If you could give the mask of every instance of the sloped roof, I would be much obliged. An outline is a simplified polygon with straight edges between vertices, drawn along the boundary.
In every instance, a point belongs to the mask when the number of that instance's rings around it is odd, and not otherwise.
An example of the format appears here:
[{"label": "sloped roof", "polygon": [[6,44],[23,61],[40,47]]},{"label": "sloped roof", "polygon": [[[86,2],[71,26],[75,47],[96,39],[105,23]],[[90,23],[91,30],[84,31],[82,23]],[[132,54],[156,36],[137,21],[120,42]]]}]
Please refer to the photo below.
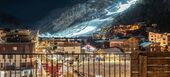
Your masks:
[{"label": "sloped roof", "polygon": [[100,49],[96,52],[99,53],[124,53],[118,48],[109,48],[105,49]]},{"label": "sloped roof", "polygon": [[82,49],[91,51],[95,51],[96,49],[97,48],[91,45],[88,44],[83,47],[82,48]]},{"label": "sloped roof", "polygon": [[146,47],[152,44],[151,42],[144,42],[140,44],[140,46],[145,47]]}]

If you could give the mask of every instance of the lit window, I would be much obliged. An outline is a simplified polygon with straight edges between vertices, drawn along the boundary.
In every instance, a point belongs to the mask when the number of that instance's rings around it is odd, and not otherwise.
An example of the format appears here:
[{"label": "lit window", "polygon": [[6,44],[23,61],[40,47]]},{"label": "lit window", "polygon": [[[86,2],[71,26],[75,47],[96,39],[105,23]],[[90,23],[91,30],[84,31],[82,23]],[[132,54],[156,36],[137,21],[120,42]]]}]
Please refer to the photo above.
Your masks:
[{"label": "lit window", "polygon": [[17,47],[13,47],[13,50],[17,51]]}]

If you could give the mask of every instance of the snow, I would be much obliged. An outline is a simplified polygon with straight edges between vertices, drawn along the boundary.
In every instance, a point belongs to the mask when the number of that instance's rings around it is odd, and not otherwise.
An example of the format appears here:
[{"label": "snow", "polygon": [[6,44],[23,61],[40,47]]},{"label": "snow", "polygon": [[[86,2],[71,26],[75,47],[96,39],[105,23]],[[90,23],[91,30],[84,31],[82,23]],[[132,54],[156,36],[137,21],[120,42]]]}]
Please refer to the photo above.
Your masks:
[{"label": "snow", "polygon": [[[103,7],[103,11],[96,11],[93,13],[88,15],[94,15],[89,17],[92,17],[86,19],[90,19],[89,20],[78,22],[80,23],[73,23],[77,20],[85,19],[86,17],[85,16],[87,13],[84,12],[90,12],[94,9],[95,10],[99,10],[95,8],[91,8],[90,7],[86,5],[87,8],[90,8],[88,9],[86,11],[85,7],[85,3],[84,5],[80,5],[80,3],[77,8],[77,6],[72,8],[72,9],[67,12],[62,14],[61,17],[54,22],[51,23],[54,25],[54,26],[52,30],[57,32],[55,32],[50,34],[49,32],[46,32],[40,35],[40,37],[77,37],[86,35],[90,35],[95,32],[100,28],[104,26],[108,26],[105,24],[113,23],[114,17],[130,8],[131,8],[132,5],[137,4],[135,3],[139,0],[125,0],[126,2],[127,3],[123,3],[123,0],[120,0],[116,3],[115,4],[112,0],[113,4],[109,5],[104,8]],[[60,31],[58,31],[60,26],[61,27],[62,27]],[[96,0],[97,1],[92,0],[94,1],[94,3],[98,1]],[[74,12],[75,9],[78,12]],[[68,15],[69,13],[69,16],[64,16],[67,15]]]},{"label": "snow", "polygon": [[151,42],[145,42],[141,44],[140,45],[140,46],[145,47],[146,47],[152,44]]}]

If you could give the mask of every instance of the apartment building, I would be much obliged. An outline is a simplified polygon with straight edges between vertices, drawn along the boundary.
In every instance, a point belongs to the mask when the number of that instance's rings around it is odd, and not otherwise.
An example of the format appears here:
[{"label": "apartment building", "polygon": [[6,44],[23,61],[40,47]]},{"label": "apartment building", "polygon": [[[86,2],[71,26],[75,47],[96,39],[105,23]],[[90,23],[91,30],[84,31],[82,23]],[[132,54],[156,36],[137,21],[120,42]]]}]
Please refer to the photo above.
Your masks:
[{"label": "apartment building", "polygon": [[152,42],[160,43],[160,46],[166,46],[170,45],[170,34],[168,33],[159,33],[149,32],[149,41]]},{"label": "apartment building", "polygon": [[170,51],[170,47],[169,49],[170,43],[170,33],[161,33],[149,32],[149,41],[155,43],[159,43],[160,47],[161,47],[161,51]]},{"label": "apartment building", "polygon": [[11,31],[6,33],[5,39],[4,41],[6,42],[1,42],[0,45],[0,54],[1,52],[0,57],[0,77],[29,77],[33,75],[33,68],[34,70],[33,63],[33,55],[32,57],[31,53],[34,53],[35,47],[35,43],[31,42],[31,37],[30,37],[31,35],[29,30],[11,30]]}]

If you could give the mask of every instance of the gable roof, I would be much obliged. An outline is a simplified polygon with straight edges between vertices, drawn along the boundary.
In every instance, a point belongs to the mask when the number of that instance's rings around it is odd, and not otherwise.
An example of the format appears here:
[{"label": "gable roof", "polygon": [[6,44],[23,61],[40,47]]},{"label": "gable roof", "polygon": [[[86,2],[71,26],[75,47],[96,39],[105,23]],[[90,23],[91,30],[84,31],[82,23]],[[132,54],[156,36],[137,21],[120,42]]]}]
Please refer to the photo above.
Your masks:
[{"label": "gable roof", "polygon": [[85,50],[93,51],[97,50],[96,47],[95,47],[91,45],[88,44],[83,47],[81,48]]}]

